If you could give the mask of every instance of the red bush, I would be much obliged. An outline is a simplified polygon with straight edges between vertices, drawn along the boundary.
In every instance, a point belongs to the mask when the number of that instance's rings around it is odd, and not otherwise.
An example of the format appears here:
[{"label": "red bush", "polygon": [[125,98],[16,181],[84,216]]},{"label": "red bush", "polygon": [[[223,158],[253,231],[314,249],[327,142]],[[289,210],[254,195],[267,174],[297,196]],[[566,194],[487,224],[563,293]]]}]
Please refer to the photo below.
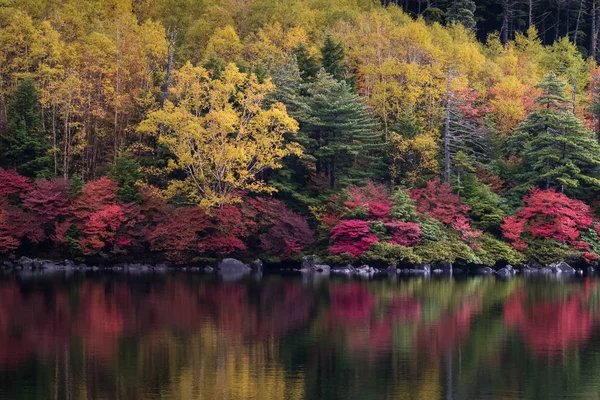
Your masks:
[{"label": "red bush", "polygon": [[568,198],[567,196],[552,189],[542,190],[536,188],[523,198],[524,206],[515,216],[505,217],[502,228],[504,236],[513,243],[514,247],[521,250],[528,246],[523,240],[523,234],[527,233],[536,238],[547,239],[552,239],[562,243],[576,245],[581,232],[592,225],[593,220],[590,207],[581,201]]},{"label": "red bush", "polygon": [[372,243],[379,241],[378,237],[370,232],[370,230],[368,222],[360,220],[345,220],[331,229],[331,237],[334,241],[334,243],[330,248],[330,254],[337,254],[348,253],[355,257],[365,252]]},{"label": "red bush", "polygon": [[348,201],[344,202],[344,206],[352,210],[359,207],[364,208],[370,218],[376,220],[388,220],[391,207],[391,203],[389,197],[386,186],[381,184],[376,184],[372,182],[368,182],[367,186],[349,186],[347,190],[349,197]]},{"label": "red bush", "polygon": [[455,220],[460,217],[468,218],[468,212],[470,208],[462,203],[459,196],[453,193],[450,186],[446,183],[441,183],[438,177],[432,181],[428,182],[426,188],[422,189],[414,189],[410,192],[410,196],[415,202],[418,212],[422,214],[426,214],[435,219],[448,225],[452,225]]},{"label": "red bush", "polygon": [[283,259],[287,259],[305,249],[313,243],[313,232],[309,227],[306,218],[289,210],[284,208],[275,223],[271,226],[267,232],[260,235],[260,245],[262,250],[268,253],[280,256]]},{"label": "red bush", "polygon": [[66,217],[71,213],[67,191],[68,187],[67,181],[63,179],[53,180],[48,180],[42,179],[36,181],[32,189],[23,195],[23,205],[28,209],[36,212],[43,218],[44,222],[52,222],[61,217]]},{"label": "red bush", "polygon": [[389,222],[384,225],[391,231],[392,235],[391,242],[395,244],[407,247],[411,247],[416,245],[421,242],[422,238],[422,234],[420,226],[416,223],[410,222]]}]

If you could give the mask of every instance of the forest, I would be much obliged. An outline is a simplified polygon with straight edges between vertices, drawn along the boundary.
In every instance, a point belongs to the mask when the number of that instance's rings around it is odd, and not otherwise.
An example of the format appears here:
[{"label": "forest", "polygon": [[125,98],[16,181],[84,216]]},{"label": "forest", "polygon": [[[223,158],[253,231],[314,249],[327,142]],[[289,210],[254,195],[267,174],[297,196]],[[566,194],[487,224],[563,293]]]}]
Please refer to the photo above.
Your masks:
[{"label": "forest", "polygon": [[199,263],[233,255],[246,259],[259,257],[272,263],[298,260],[302,255],[315,254],[333,263],[379,263],[388,265],[455,262],[490,266],[531,262],[539,266],[559,261],[596,265],[600,254],[600,87],[600,70],[597,63],[599,0],[277,0],[0,0],[0,259],[32,254],[83,261],[113,262],[147,257],[175,264]]}]

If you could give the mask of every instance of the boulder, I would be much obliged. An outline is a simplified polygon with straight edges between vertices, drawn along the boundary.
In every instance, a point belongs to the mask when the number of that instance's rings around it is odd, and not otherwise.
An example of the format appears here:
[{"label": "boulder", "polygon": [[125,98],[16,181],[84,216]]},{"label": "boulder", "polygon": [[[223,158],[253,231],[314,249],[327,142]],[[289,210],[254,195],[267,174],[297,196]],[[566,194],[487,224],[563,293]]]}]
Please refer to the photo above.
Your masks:
[{"label": "boulder", "polygon": [[0,264],[0,266],[4,269],[13,269],[15,266],[13,262],[6,260]]},{"label": "boulder", "polygon": [[221,261],[218,266],[218,270],[227,272],[232,271],[248,272],[252,269],[248,265],[239,260],[232,258],[226,258]]},{"label": "boulder", "polygon": [[505,267],[500,269],[495,273],[499,276],[505,278],[511,277],[512,275],[511,271]]},{"label": "boulder", "polygon": [[17,259],[17,263],[22,269],[26,270],[30,270],[33,269],[33,260],[27,257],[23,256],[18,260]]},{"label": "boulder", "polygon": [[444,272],[444,270],[437,268],[433,270],[433,273],[438,274],[440,274]]},{"label": "boulder", "polygon": [[398,270],[396,265],[389,265],[384,271],[385,273],[390,274],[395,274],[399,271]]},{"label": "boulder", "polygon": [[255,259],[250,265],[252,269],[258,271],[262,270],[264,264],[262,260],[260,259]]},{"label": "boulder", "polygon": [[313,266],[313,270],[317,272],[324,273],[329,273],[331,272],[331,268],[329,265],[325,264],[316,264]]},{"label": "boulder", "polygon": [[587,268],[587,272],[588,274],[592,274],[596,272],[595,271],[594,267],[591,266]]},{"label": "boulder", "polygon": [[[411,269],[422,271],[420,272],[425,273],[427,274],[431,272],[431,265],[429,264],[415,264],[413,268]],[[445,268],[440,268],[443,269]]]},{"label": "boulder", "polygon": [[203,272],[210,273],[214,272],[214,268],[213,268],[210,266],[205,266],[203,270],[205,271]]},{"label": "boulder", "polygon": [[567,263],[563,261],[559,262],[553,263],[547,266],[554,272],[557,273],[575,273],[575,269],[572,267]]},{"label": "boulder", "polygon": [[347,266],[338,267],[334,267],[331,271],[332,273],[336,274],[349,275],[353,275],[357,273],[356,268],[355,268],[351,265],[345,265]]},{"label": "boulder", "polygon": [[236,259],[230,258],[226,258],[221,261],[218,266],[219,273],[224,281],[233,281],[238,280],[242,278],[251,272],[251,268],[246,264]]},{"label": "boulder", "polygon": [[303,256],[301,260],[301,269],[304,270],[308,270],[313,269],[314,266],[319,263],[318,257],[315,255],[306,255],[308,256]]}]

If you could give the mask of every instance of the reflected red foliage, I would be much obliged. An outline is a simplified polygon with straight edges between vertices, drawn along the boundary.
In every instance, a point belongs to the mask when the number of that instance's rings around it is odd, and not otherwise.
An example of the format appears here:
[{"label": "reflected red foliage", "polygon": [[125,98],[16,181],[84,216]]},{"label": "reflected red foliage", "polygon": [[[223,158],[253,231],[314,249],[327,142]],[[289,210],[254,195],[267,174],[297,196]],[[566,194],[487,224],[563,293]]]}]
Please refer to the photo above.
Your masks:
[{"label": "reflected red foliage", "polygon": [[359,283],[353,283],[344,285],[331,285],[330,290],[331,314],[332,318],[336,323],[345,324],[351,324],[360,321],[367,320],[370,316],[373,309],[376,304],[376,300],[374,296],[370,294],[367,288],[363,285]]},{"label": "reflected red foliage", "polygon": [[85,281],[74,293],[68,286],[55,288],[50,294],[42,287],[22,291],[15,281],[0,281],[0,367],[13,367],[35,357],[52,358],[75,343],[82,343],[88,355],[101,360],[110,360],[118,354],[120,339],[130,336],[149,336],[173,333],[191,335],[207,324],[212,330],[215,326],[223,340],[278,337],[305,324],[313,306],[313,297],[300,285],[293,283],[265,284],[260,291],[250,294],[247,287],[243,284],[211,285],[189,285],[185,278],[167,278],[162,284],[137,286],[126,282],[104,281]]},{"label": "reflected red foliage", "polygon": [[585,342],[590,338],[593,325],[593,319],[590,311],[584,307],[587,296],[587,290],[583,290],[573,294],[565,299],[545,299],[527,303],[527,293],[523,290],[510,297],[505,304],[504,313],[504,320],[506,325],[520,331],[526,344],[534,354],[551,356],[561,354],[565,349]]}]

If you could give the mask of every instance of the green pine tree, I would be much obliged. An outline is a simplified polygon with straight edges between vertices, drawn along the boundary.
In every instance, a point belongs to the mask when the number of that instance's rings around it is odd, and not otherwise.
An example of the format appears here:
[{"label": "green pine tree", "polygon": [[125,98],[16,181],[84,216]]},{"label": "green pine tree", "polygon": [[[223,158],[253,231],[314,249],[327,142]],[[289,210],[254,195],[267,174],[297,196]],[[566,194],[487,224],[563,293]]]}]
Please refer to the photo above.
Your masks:
[{"label": "green pine tree", "polygon": [[336,80],[322,69],[317,75],[315,81],[307,85],[307,94],[302,109],[294,116],[301,122],[301,129],[308,139],[307,152],[314,155],[316,162],[316,173],[327,173],[330,188],[343,187],[352,183],[362,183],[365,179],[377,176],[382,158],[382,136],[375,131],[377,125],[375,120],[368,114],[366,106],[359,97],[346,82]]},{"label": "green pine tree", "polygon": [[7,103],[7,132],[0,136],[0,164],[11,167],[15,167],[19,173],[29,177],[40,176],[52,176],[51,160],[48,154],[50,146],[44,136],[39,105],[39,93],[33,80],[29,79],[24,79],[16,86]]},{"label": "green pine tree", "polygon": [[446,21],[449,23],[460,23],[469,29],[474,29],[476,25],[475,17],[476,3],[472,0],[452,0],[447,10],[446,15]]},{"label": "green pine tree", "polygon": [[304,81],[308,81],[312,79],[317,75],[319,68],[316,60],[310,53],[304,44],[299,43],[295,49],[293,53],[296,58],[297,65],[300,72],[300,76]]},{"label": "green pine tree", "polygon": [[321,48],[322,64],[323,69],[337,80],[344,80],[346,69],[344,64],[345,54],[342,42],[336,43],[332,37],[328,35],[325,40],[323,47]]},{"label": "green pine tree", "polygon": [[600,148],[592,132],[572,113],[571,106],[564,94],[564,84],[554,74],[550,74],[537,86],[544,93],[535,100],[540,108],[532,112],[520,126],[515,134],[509,138],[507,145],[510,152],[522,157],[522,166],[518,176],[522,182],[522,191],[531,186],[539,186],[543,188],[554,188],[576,195],[590,189],[600,189]]}]

